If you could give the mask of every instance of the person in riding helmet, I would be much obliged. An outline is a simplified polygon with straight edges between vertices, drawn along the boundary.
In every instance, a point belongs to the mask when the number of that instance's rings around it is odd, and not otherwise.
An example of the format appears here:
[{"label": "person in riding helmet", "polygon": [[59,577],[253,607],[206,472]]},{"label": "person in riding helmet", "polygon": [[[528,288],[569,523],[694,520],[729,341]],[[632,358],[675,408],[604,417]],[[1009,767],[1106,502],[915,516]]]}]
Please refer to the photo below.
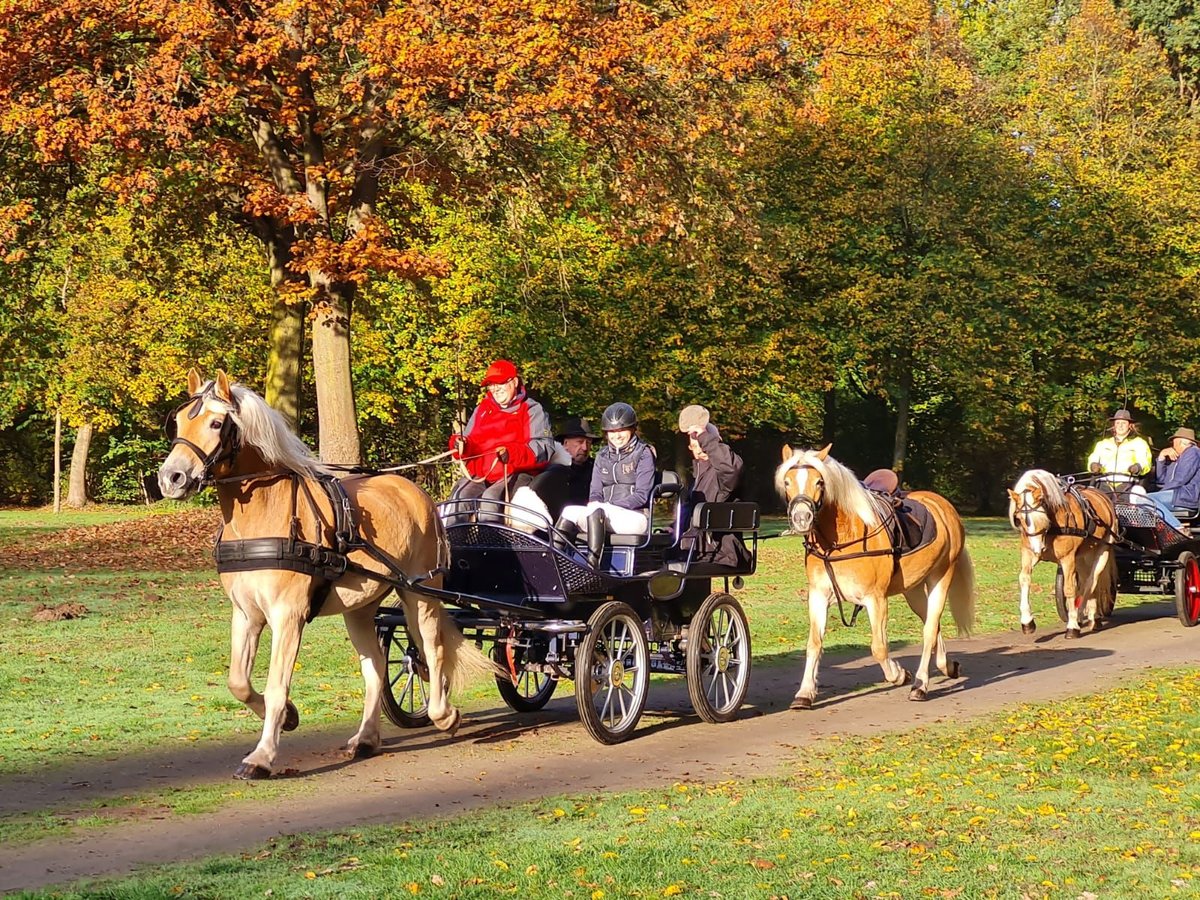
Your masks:
[{"label": "person in riding helmet", "polygon": [[487,393],[472,414],[463,433],[451,436],[450,445],[454,457],[462,462],[467,474],[454,488],[451,495],[453,499],[508,499],[517,488],[529,484],[537,473],[545,469],[556,451],[549,418],[540,403],[528,396],[516,366],[510,360],[498,359],[489,366],[481,382]]},{"label": "person in riding helmet", "polygon": [[650,498],[655,479],[656,457],[654,449],[637,434],[638,419],[634,408],[627,403],[617,402],[606,408],[601,418],[601,429],[607,441],[596,455],[587,505],[566,506],[555,528],[570,541],[581,528],[587,533],[590,564],[598,564],[606,533],[639,535],[647,533]]}]

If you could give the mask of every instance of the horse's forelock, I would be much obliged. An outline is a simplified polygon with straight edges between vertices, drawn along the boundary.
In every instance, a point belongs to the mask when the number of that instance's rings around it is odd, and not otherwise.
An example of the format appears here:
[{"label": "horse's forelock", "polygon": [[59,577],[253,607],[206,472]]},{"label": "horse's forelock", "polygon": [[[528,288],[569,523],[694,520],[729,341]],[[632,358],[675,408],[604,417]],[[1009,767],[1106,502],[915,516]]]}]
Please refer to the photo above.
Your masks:
[{"label": "horse's forelock", "polygon": [[1057,477],[1045,470],[1035,469],[1024,472],[1018,480],[1013,490],[1019,494],[1023,491],[1035,486],[1040,489],[1043,495],[1043,505],[1049,513],[1053,514],[1064,507],[1066,503],[1066,499]]}]

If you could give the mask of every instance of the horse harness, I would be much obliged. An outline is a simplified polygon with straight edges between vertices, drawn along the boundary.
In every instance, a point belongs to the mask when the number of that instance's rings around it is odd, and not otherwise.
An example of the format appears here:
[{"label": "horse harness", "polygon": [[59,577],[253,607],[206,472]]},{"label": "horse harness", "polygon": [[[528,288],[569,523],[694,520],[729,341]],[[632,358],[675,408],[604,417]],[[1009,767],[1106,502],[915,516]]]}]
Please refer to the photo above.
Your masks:
[{"label": "horse harness", "polygon": [[[1109,535],[1119,541],[1120,536],[1116,530],[1098,517],[1091,503],[1073,483],[1064,489],[1067,500],[1067,524],[1061,526],[1045,507],[1030,505],[1026,491],[1021,492],[1022,505],[1014,510],[1014,515],[1024,516],[1026,527],[1022,532],[1030,537],[1044,536],[1049,540],[1061,536],[1102,541],[1107,540]],[[1049,523],[1047,530],[1035,534],[1028,530],[1031,523],[1031,515],[1036,512],[1046,513]],[[1081,527],[1076,527],[1072,522],[1074,514],[1069,501],[1072,497],[1077,502],[1080,509]]]},{"label": "horse harness", "polygon": [[[193,452],[202,463],[201,485],[251,482],[287,478],[292,482],[289,533],[288,537],[271,537],[223,541],[223,522],[214,537],[213,556],[218,573],[232,573],[267,569],[293,571],[315,579],[315,589],[310,596],[306,621],[311,622],[320,612],[334,583],[349,572],[388,583],[394,588],[421,588],[421,583],[445,571],[439,568],[417,578],[407,576],[396,559],[361,536],[352,504],[339,478],[328,473],[309,479],[295,472],[267,471],[235,476],[214,478],[211,470],[221,462],[234,463],[241,448],[240,434],[231,414],[225,417],[217,446],[207,455],[196,443],[177,435],[176,416],[191,404],[187,417],[194,419],[200,414],[207,399],[217,396],[211,383],[201,392],[191,396],[168,416],[165,428],[171,447],[181,444]],[[323,525],[324,521],[310,485],[310,479],[321,487],[333,510],[333,547],[303,540],[298,510],[301,489],[315,521]],[[349,553],[363,551],[388,568],[390,574],[380,573],[350,561]],[[235,400],[232,411],[238,412]]]},{"label": "horse harness", "polygon": [[[898,516],[899,496],[883,494],[877,491],[871,491],[871,497],[882,511],[879,524],[873,528],[867,529],[864,522],[864,532],[860,537],[823,547],[814,540],[813,535],[816,531],[815,513],[822,505],[805,496],[798,496],[794,500],[806,502],[814,508],[814,525],[811,533],[804,535],[805,552],[821,560],[837,600],[840,617],[844,626],[849,627],[854,625],[863,607],[855,603],[849,622],[844,613],[845,597],[835,575],[833,563],[848,560],[889,555],[893,557],[893,576],[899,568],[901,557],[923,547],[924,543],[912,548],[906,548],[903,540],[904,532]],[[867,540],[881,533],[888,533],[889,546],[871,550],[865,550],[833,556],[840,551],[860,543],[865,546]]]}]

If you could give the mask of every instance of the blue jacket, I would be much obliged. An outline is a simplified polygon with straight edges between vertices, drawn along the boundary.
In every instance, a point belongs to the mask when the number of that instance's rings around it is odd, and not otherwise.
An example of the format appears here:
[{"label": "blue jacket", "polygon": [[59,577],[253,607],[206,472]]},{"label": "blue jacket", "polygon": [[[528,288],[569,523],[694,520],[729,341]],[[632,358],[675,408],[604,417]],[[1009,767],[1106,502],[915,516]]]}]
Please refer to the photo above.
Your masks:
[{"label": "blue jacket", "polygon": [[655,456],[653,448],[636,435],[629,445],[619,452],[606,443],[596,455],[589,494],[589,500],[606,502],[625,509],[642,510],[648,508],[655,478]]},{"label": "blue jacket", "polygon": [[1192,508],[1200,507],[1200,448],[1192,444],[1174,461],[1159,459],[1156,464],[1156,476],[1161,490],[1174,490],[1172,501],[1173,507]]}]

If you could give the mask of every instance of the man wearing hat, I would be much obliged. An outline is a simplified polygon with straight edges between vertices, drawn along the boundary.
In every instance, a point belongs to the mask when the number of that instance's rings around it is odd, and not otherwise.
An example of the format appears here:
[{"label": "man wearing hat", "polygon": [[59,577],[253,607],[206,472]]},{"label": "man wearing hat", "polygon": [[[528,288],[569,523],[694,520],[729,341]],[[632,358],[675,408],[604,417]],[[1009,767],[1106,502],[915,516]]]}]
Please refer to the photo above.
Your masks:
[{"label": "man wearing hat", "polygon": [[1146,496],[1156,502],[1165,520],[1178,530],[1183,527],[1172,509],[1179,508],[1197,509],[1200,505],[1200,450],[1196,445],[1196,436],[1191,428],[1179,427],[1171,437],[1169,446],[1161,450],[1156,463],[1156,476],[1160,489]]},{"label": "man wearing hat", "polygon": [[468,475],[453,488],[452,497],[456,499],[508,499],[517,488],[529,484],[535,474],[546,468],[555,451],[549,419],[542,406],[527,394],[516,366],[508,359],[498,359],[489,366],[481,382],[487,393],[472,414],[463,433],[451,436],[450,448],[462,463]]},{"label": "man wearing hat", "polygon": [[[688,437],[688,445],[694,461],[690,500],[693,505],[703,502],[725,502],[734,497],[741,479],[743,460],[722,439],[706,407],[691,404],[680,412],[678,422],[679,430]],[[728,566],[739,566],[747,551],[736,534],[726,534],[715,540],[708,534],[701,535],[689,528],[681,541],[680,547],[687,551],[696,540],[702,541],[693,554],[693,560]]]},{"label": "man wearing hat", "polygon": [[594,463],[591,453],[592,442],[600,437],[593,432],[587,419],[580,417],[568,417],[556,437],[571,457],[571,462],[567,474],[567,502],[571,504],[587,505]]},{"label": "man wearing hat", "polygon": [[1110,418],[1112,435],[1098,442],[1088,459],[1089,471],[1096,473],[1117,473],[1127,477],[1118,481],[1114,479],[1114,484],[1128,484],[1129,476],[1140,477],[1151,471],[1152,455],[1146,440],[1139,436],[1131,415],[1127,409],[1120,409]]}]

